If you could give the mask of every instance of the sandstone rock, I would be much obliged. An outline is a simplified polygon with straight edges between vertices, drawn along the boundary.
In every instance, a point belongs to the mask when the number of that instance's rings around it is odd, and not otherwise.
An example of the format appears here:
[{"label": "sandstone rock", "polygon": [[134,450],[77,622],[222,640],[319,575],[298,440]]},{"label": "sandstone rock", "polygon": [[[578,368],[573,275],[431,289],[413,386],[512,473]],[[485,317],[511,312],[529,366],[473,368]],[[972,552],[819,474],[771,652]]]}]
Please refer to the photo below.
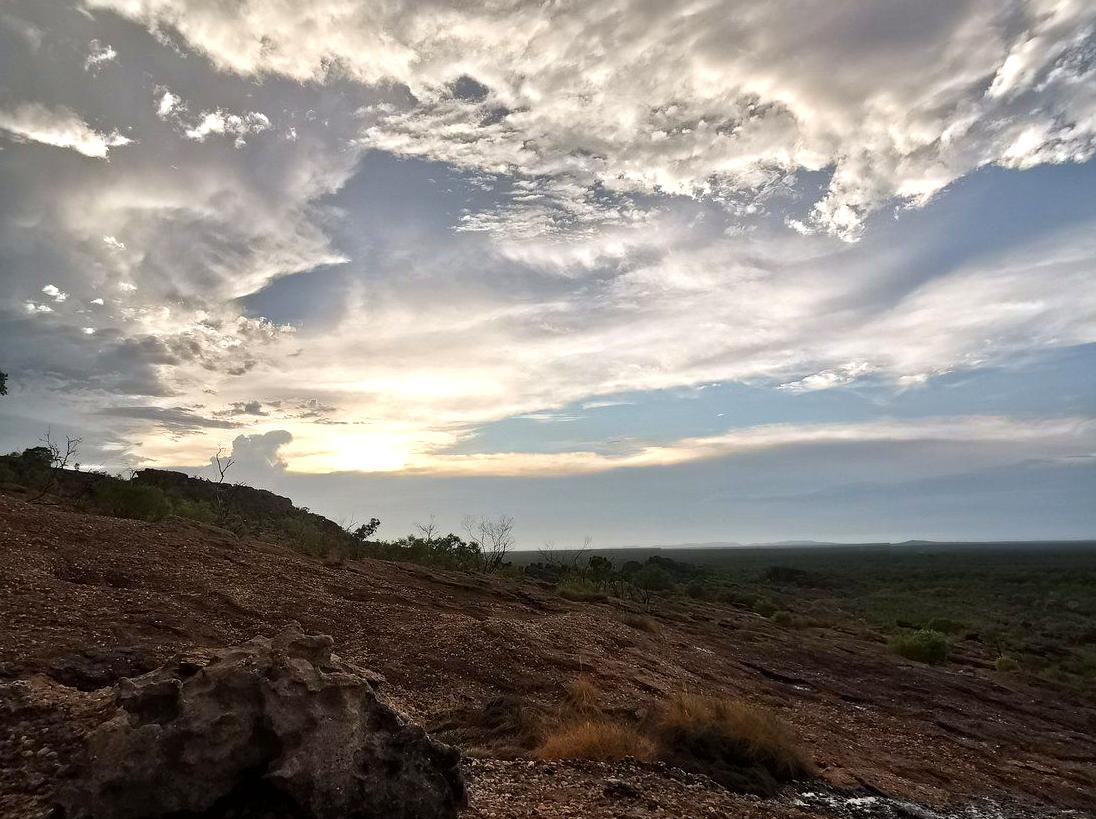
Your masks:
[{"label": "sandstone rock", "polygon": [[58,794],[59,804],[69,819],[140,819],[182,812],[201,815],[227,803],[247,803],[251,792],[261,801],[280,800],[287,815],[325,819],[381,816],[396,819],[431,819],[455,816],[466,800],[458,751],[432,739],[419,727],[377,698],[369,673],[333,656],[330,636],[306,636],[294,625],[273,640],[257,638],[239,646],[217,651],[196,652],[142,676],[122,681],[115,689],[117,712],[87,736],[85,756]]}]

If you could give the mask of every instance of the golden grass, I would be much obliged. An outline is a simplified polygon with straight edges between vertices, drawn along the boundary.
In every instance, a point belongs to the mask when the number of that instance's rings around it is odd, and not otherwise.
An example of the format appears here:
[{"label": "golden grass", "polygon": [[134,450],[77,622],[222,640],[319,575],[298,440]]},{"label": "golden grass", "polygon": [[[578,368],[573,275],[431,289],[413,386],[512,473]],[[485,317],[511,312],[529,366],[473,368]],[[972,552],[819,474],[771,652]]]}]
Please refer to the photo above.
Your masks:
[{"label": "golden grass", "polygon": [[547,760],[570,759],[586,759],[598,761],[616,761],[630,757],[642,760],[651,760],[655,754],[655,744],[633,728],[602,718],[592,718],[563,724],[546,736],[536,752],[537,757]]},{"label": "golden grass", "polygon": [[711,768],[714,778],[742,779],[747,784],[752,777],[758,789],[764,789],[769,783],[799,778],[812,774],[815,766],[800,747],[789,727],[775,714],[764,707],[739,700],[682,693],[667,699],[659,709],[653,726],[661,758],[683,764],[694,769]]},{"label": "golden grass", "polygon": [[600,706],[601,692],[592,678],[588,675],[583,674],[565,685],[565,704],[573,711],[583,714],[598,712]]}]

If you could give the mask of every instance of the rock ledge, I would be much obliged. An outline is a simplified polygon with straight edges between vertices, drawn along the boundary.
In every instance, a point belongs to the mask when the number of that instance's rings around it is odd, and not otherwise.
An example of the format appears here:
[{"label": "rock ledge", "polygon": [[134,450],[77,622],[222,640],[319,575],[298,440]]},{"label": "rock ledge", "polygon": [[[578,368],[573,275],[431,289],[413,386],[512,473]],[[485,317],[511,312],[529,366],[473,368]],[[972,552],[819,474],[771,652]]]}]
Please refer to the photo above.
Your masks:
[{"label": "rock ledge", "polygon": [[115,687],[116,713],[86,736],[85,754],[57,795],[64,816],[74,819],[143,819],[177,813],[218,815],[226,803],[246,805],[249,801],[274,802],[282,815],[318,819],[385,816],[397,819],[449,819],[467,802],[458,751],[429,737],[423,729],[377,698],[375,687],[382,678],[333,656],[330,636],[305,636],[295,624],[272,640],[258,637],[237,647],[191,653],[143,676],[123,680]]}]

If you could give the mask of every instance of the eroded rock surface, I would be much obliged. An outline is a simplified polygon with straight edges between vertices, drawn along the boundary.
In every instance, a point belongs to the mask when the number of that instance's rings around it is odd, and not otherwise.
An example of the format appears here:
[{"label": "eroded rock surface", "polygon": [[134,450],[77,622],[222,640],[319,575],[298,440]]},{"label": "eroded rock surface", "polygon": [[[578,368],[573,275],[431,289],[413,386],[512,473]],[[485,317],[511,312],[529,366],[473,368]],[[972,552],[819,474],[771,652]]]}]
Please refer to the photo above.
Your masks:
[{"label": "eroded rock surface", "polygon": [[182,812],[200,814],[226,802],[247,802],[249,791],[265,801],[283,798],[285,814],[322,819],[381,816],[408,819],[453,818],[466,801],[458,751],[429,737],[423,730],[376,697],[377,676],[333,656],[330,636],[306,636],[294,625],[272,640],[259,637],[233,648],[190,654],[140,677],[122,680],[115,688],[117,712],[87,735],[86,754],[58,795],[67,818],[140,819]]}]

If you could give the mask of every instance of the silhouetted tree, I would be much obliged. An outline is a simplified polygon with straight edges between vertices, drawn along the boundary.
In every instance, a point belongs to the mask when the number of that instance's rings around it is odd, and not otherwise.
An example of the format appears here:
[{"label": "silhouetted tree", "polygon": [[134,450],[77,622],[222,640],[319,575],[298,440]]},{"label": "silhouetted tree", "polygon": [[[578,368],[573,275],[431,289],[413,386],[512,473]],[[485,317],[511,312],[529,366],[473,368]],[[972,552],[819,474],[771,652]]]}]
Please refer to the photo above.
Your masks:
[{"label": "silhouetted tree", "polygon": [[235,462],[235,458],[231,456],[223,456],[223,447],[219,447],[217,452],[213,457],[212,461],[219,474],[218,483],[223,483],[227,471]]},{"label": "silhouetted tree", "polygon": [[654,563],[648,563],[632,575],[631,581],[641,594],[644,605],[648,605],[652,596],[656,593],[673,589],[673,578],[667,570]]},{"label": "silhouetted tree", "polygon": [[6,385],[7,379],[7,374],[1,371],[0,372],[0,395],[7,395],[7,389]]},{"label": "silhouetted tree", "polygon": [[352,533],[355,538],[360,542],[367,542],[375,533],[379,529],[381,522],[378,518],[374,517],[366,523],[362,524],[354,529]]},{"label": "silhouetted tree", "polygon": [[484,572],[494,572],[504,565],[506,555],[513,547],[515,543],[513,532],[514,518],[501,514],[496,520],[482,517],[478,520],[468,515],[463,522],[463,527],[471,542],[479,547],[481,555],[481,567]]}]

